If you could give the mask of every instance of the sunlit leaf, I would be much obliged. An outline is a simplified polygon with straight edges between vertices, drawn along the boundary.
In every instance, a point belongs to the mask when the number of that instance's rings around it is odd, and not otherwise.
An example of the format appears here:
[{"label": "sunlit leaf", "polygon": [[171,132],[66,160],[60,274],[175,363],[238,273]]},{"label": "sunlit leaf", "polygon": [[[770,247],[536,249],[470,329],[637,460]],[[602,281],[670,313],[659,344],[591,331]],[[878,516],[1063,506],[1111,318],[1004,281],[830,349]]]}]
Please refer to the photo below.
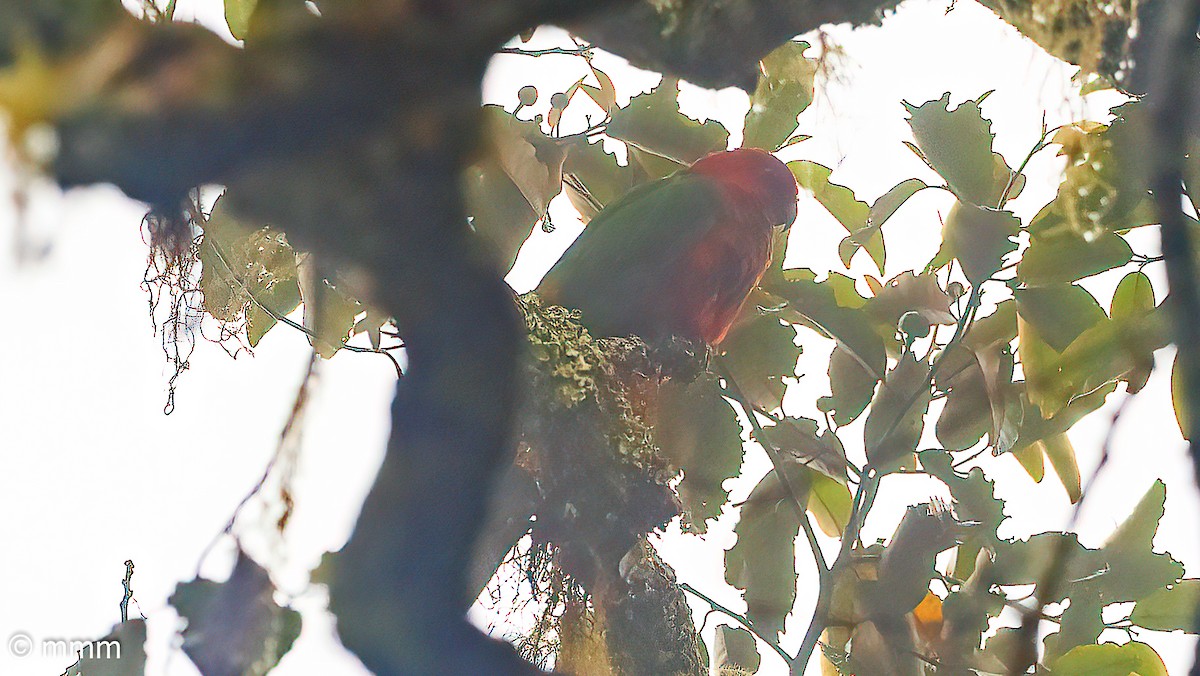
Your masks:
[{"label": "sunlit leaf", "polygon": [[1044,438],[1038,442],[1041,446],[1046,458],[1050,461],[1072,504],[1077,503],[1081,497],[1081,478],[1073,446],[1066,434],[1059,434]]},{"label": "sunlit leaf", "polygon": [[1173,407],[1177,423],[1183,438],[1190,440],[1191,433],[1190,426],[1190,405],[1187,399],[1187,390],[1185,380],[1186,376],[1178,353],[1173,362],[1171,373],[1171,391]]},{"label": "sunlit leaf", "polygon": [[611,78],[603,71],[599,69],[589,60],[588,65],[599,85],[581,84],[581,89],[606,113],[616,106],[616,90]]},{"label": "sunlit leaf", "polygon": [[361,304],[325,279],[315,279],[312,288],[304,288],[305,295],[305,310],[304,314],[305,326],[312,331],[314,338],[314,346],[318,354],[325,359],[331,358],[348,340],[355,326],[357,316],[363,309]]},{"label": "sunlit leaf", "polygon": [[1085,331],[1106,319],[1107,315],[1093,296],[1080,286],[1064,284],[1055,286],[1016,290],[1015,294],[1017,302],[1017,310],[1021,318],[1037,330],[1039,336],[1055,351],[1061,352]]},{"label": "sunlit leaf", "polygon": [[1197,610],[1200,605],[1200,579],[1186,579],[1167,587],[1159,590],[1137,601],[1130,615],[1130,619],[1134,624],[1147,629],[1162,631],[1172,631],[1181,630],[1191,633],[1199,633],[1200,629],[1197,625]]},{"label": "sunlit leaf", "polygon": [[237,39],[244,39],[249,30],[251,18],[259,0],[224,0],[225,18],[231,34]]},{"label": "sunlit leaf", "polygon": [[760,73],[756,89],[751,98],[751,107],[745,119],[744,147],[762,148],[771,151],[778,149],[797,127],[797,116],[812,102],[814,91],[813,81],[817,68],[816,61],[805,57],[803,53],[810,46],[805,42],[787,42],[763,58],[760,64]]},{"label": "sunlit leaf", "polygon": [[1054,676],[1129,676],[1135,674],[1139,676],[1168,676],[1168,672],[1161,658],[1149,645],[1135,641],[1120,645],[1108,643],[1096,645],[1081,645],[1074,648],[1052,663]]},{"label": "sunlit leaf", "polygon": [[1112,127],[1085,121],[1059,129],[1052,140],[1063,148],[1059,154],[1066,156],[1068,162],[1055,199],[1044,206],[1029,224],[1029,230],[1035,237],[1094,236],[1106,231],[1115,232],[1157,222],[1155,211],[1136,169],[1125,165],[1114,150],[1114,143],[1122,134],[1129,135],[1125,122],[1118,119]]},{"label": "sunlit leaf", "polygon": [[830,537],[841,537],[847,527],[852,513],[853,497],[849,488],[845,485],[823,474],[812,472],[809,475],[809,492],[807,500],[807,507],[823,533]]},{"label": "sunlit leaf", "polygon": [[200,282],[205,311],[219,320],[233,322],[245,317],[248,343],[253,348],[276,323],[276,317],[283,317],[294,311],[301,301],[296,253],[288,243],[285,235],[268,227],[253,229],[238,221],[226,211],[223,199],[218,199],[204,225],[204,238],[201,243],[199,255],[202,266]]},{"label": "sunlit leaf", "polygon": [[1011,454],[1019,463],[1036,483],[1040,483],[1043,479],[1045,474],[1045,468],[1044,464],[1045,456],[1044,450],[1040,444],[1036,443],[1014,451]]},{"label": "sunlit leaf", "polygon": [[1114,321],[1125,322],[1136,322],[1144,320],[1155,308],[1155,295],[1152,283],[1148,276],[1139,270],[1125,275],[1115,289],[1110,308],[1110,316]]}]

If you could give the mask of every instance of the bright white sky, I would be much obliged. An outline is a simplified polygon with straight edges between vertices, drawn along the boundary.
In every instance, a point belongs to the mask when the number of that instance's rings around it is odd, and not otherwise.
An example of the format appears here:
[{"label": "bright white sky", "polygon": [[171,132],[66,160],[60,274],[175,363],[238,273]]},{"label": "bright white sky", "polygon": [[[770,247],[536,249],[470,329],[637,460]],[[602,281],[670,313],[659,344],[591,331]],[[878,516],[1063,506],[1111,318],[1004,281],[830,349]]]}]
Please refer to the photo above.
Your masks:
[{"label": "bright white sky", "polygon": [[[0,538],[11,552],[0,560],[0,640],[20,631],[37,640],[99,638],[117,621],[124,560],[136,562],[133,612],[150,616],[150,674],[195,674],[193,667],[167,647],[176,619],[166,600],[177,582],[193,578],[202,553],[271,456],[310,352],[301,335],[280,327],[266,337],[253,356],[231,360],[219,347],[201,342],[180,384],[175,414],[162,415],[168,371],[139,286],[147,250],[137,231],[143,209],[106,186],[62,194],[39,183],[24,222],[46,255],[19,264],[13,254],[18,213],[10,201],[0,203],[0,335],[0,447],[8,461],[0,477]],[[1086,117],[1102,119],[1115,98],[1101,93],[1080,100],[1069,82],[1071,72],[981,7],[962,1],[947,15],[945,2],[911,1],[880,27],[830,34],[847,52],[834,82],[819,83],[817,102],[801,116],[800,131],[815,138],[786,150],[785,159],[808,158],[835,167],[834,177],[869,202],[905,177],[935,178],[901,143],[910,137],[900,100],[921,103],[950,90],[953,104],[995,89],[982,108],[994,123],[997,149],[1015,166],[1038,138],[1043,111],[1050,126]],[[357,661],[336,645],[320,590],[305,591],[305,572],[344,541],[382,455],[394,372],[380,357],[342,353],[322,366],[304,430],[302,456],[295,481],[296,511],[283,547],[253,532],[268,531],[250,509],[242,525],[257,553],[273,550],[278,583],[305,613],[305,633],[274,674],[358,673]],[[1112,459],[1078,527],[1085,545],[1099,546],[1157,477],[1169,486],[1166,511],[1156,544],[1184,562],[1192,576],[1200,569],[1200,540],[1195,535],[1198,504],[1182,442],[1171,411],[1165,370],[1160,369],[1128,409],[1115,436]],[[1009,507],[1001,535],[1023,536],[1066,526],[1071,507],[1053,476],[1036,485],[1008,457],[981,461]],[[660,550],[681,578],[732,608],[744,608],[736,591],[722,582],[722,550],[733,543],[734,510],[728,510],[703,539],[667,531]],[[939,218],[951,206],[946,194],[926,190],[887,224],[888,276],[923,266],[938,246]],[[485,99],[512,107],[521,84],[536,84],[546,99],[584,74],[578,59],[498,57],[485,86]],[[844,232],[813,199],[802,197],[788,264],[827,271]],[[564,199],[554,204],[556,232],[534,236],[510,280],[521,291],[531,287],[580,230]],[[906,506],[945,493],[933,480],[889,478],[863,533],[867,540],[889,536]],[[787,395],[790,414],[813,415],[815,398],[828,392],[823,367],[831,345],[802,331],[801,381]],[[748,103],[742,92],[685,89],[684,112],[722,121],[735,136]],[[1054,194],[1061,165],[1046,152],[1030,166],[1028,187],[1012,207],[1026,219]],[[1117,394],[1108,406],[1071,431],[1085,480],[1094,467]],[[595,62],[613,77],[622,101],[656,84],[658,76],[627,68],[620,59],[599,56]],[[1186,672],[1194,640],[1182,635],[1143,634],[1176,674]],[[802,546],[800,594],[787,648],[798,644],[815,598],[815,575]],[[63,659],[17,658],[0,648],[0,674],[60,674]],[[748,449],[744,479],[732,483],[734,501],[743,499],[769,465],[760,448]],[[221,24],[219,0],[195,0],[179,6],[209,25]],[[231,567],[231,547],[224,541],[203,564],[203,573],[223,577]],[[1119,276],[1109,273],[1087,283],[1098,294],[1109,293]],[[783,673],[782,663],[764,650],[763,674]],[[17,181],[8,168],[0,170],[0,191],[12,191]],[[1133,241],[1140,253],[1157,253],[1152,237]],[[860,432],[853,426],[841,436],[853,453]],[[496,619],[480,610],[481,623]]]}]

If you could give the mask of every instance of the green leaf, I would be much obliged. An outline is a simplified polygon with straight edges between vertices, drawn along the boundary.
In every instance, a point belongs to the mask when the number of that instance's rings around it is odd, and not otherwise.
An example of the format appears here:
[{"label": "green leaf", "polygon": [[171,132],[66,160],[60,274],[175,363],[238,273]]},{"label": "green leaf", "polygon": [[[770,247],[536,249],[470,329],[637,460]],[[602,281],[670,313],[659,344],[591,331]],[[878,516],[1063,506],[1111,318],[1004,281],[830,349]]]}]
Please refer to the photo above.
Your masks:
[{"label": "green leaf", "polygon": [[1128,264],[1132,260],[1133,252],[1126,240],[1116,233],[1104,232],[1090,239],[1071,231],[1055,235],[1033,236],[1017,268],[1017,278],[1026,285],[1035,286],[1068,283]]},{"label": "green leaf", "polygon": [[815,273],[807,269],[791,269],[783,271],[779,278],[764,278],[764,289],[786,301],[786,307],[779,312],[785,321],[801,324],[837,341],[849,355],[868,372],[882,379],[886,358],[884,343],[863,312],[858,311],[867,303],[854,289],[853,279],[832,272],[823,282],[815,282]]},{"label": "green leaf", "polygon": [[846,529],[852,514],[853,498],[852,493],[846,485],[822,473],[809,472],[809,492],[806,506],[825,536],[840,538]]},{"label": "green leaf", "polygon": [[921,190],[931,187],[919,179],[912,178],[902,181],[876,200],[870,209],[866,225],[843,239],[839,244],[839,256],[845,266],[849,267],[849,263],[858,249],[868,245],[875,247],[882,247],[882,236],[881,229],[884,224],[908,199]]},{"label": "green leaf", "polygon": [[1104,603],[1095,593],[1092,585],[1083,585],[1067,585],[1068,606],[1061,614],[1058,631],[1046,637],[1043,661],[1052,664],[1062,655],[1079,646],[1096,644],[1104,628],[1102,613]]},{"label": "green leaf", "polygon": [[931,274],[917,274],[907,271],[887,281],[864,306],[865,312],[876,321],[879,333],[888,340],[894,349],[900,345],[895,339],[900,318],[910,312],[916,312],[927,324],[955,324],[955,319],[950,311],[953,302],[949,296],[939,285],[935,276]]},{"label": "green leaf", "polygon": [[968,281],[975,286],[992,277],[1003,267],[1003,257],[1017,249],[1017,244],[1013,239],[1019,231],[1020,223],[1018,218],[1010,212],[976,206],[960,201],[952,206],[944,221],[942,246],[931,265],[936,268],[953,258],[957,258]]},{"label": "green leaf", "polygon": [[1072,504],[1077,503],[1081,498],[1081,478],[1074,448],[1066,434],[1057,434],[1045,438],[1039,441],[1045,456],[1049,460],[1066,491]]},{"label": "green leaf", "polygon": [[240,222],[227,212],[222,198],[215,203],[211,214],[204,224],[204,237],[201,243],[199,255],[202,266],[200,283],[205,311],[222,322],[235,322],[245,316],[248,341],[253,348],[276,323],[275,316],[287,316],[301,303],[296,254],[288,243],[285,235],[268,227],[253,229]]},{"label": "green leaf", "polygon": [[887,615],[899,616],[910,613],[925,597],[935,573],[935,556],[956,544],[959,529],[951,510],[935,502],[908,506],[881,558],[877,584],[872,586],[877,590],[866,597],[870,615],[876,617]]},{"label": "green leaf", "polygon": [[1107,314],[1092,295],[1081,287],[1073,284],[1064,284],[1052,286],[1015,290],[1018,315],[1035,329],[1040,337],[1055,351],[1061,352],[1085,331],[1107,320]]},{"label": "green leaf", "polygon": [[[1052,415],[1072,400],[1120,380],[1129,382],[1129,392],[1136,392],[1144,385],[1153,366],[1153,352],[1167,344],[1167,330],[1159,313],[1145,308],[1145,300],[1127,299],[1138,279],[1131,278],[1117,300],[1121,320],[1110,320],[1104,311],[1089,293],[1074,285],[1020,289],[1015,292],[1021,317],[1021,352],[1030,400],[1039,407],[1044,415]],[[1141,310],[1125,304],[1133,302],[1143,303]]]},{"label": "green leaf", "polygon": [[262,676],[269,672],[290,649],[301,630],[301,617],[295,610],[280,607],[273,599],[274,589],[267,572],[240,551],[238,559],[230,579],[221,583],[199,579],[179,585],[169,599],[170,603],[188,623],[183,635],[183,649],[202,674],[244,674],[248,676]]},{"label": "green leaf", "polygon": [[1161,554],[1153,552],[1153,541],[1163,514],[1166,495],[1165,483],[1157,479],[1136,506],[1131,514],[1116,530],[1102,548],[1108,567],[1105,583],[1101,590],[1105,602],[1136,601],[1181,578],[1183,574],[1183,566],[1167,554]]},{"label": "green leaf", "polygon": [[800,526],[799,518],[776,472],[771,471],[757,484],[741,507],[740,519],[735,529],[737,541],[725,554],[725,579],[731,585],[742,590],[747,607],[747,616],[763,636],[776,639],[782,631],[785,619],[795,601],[797,580],[795,542]]},{"label": "green leaf", "polygon": [[905,466],[912,466],[911,457],[917,446],[924,427],[924,417],[932,397],[929,381],[930,368],[927,363],[918,361],[911,353],[906,353],[887,375],[873,402],[865,424],[865,445],[868,462],[879,472],[890,472]]},{"label": "green leaf", "polygon": [[880,379],[864,368],[860,362],[854,358],[846,348],[839,344],[835,346],[830,358],[828,373],[830,381],[831,394],[820,398],[817,403],[818,409],[827,413],[832,413],[833,422],[839,426],[847,425],[858,417],[866,408],[873,396],[876,385]]},{"label": "green leaf", "polygon": [[[1046,532],[1035,535],[1024,541],[1001,541],[992,545],[995,551],[995,560],[989,572],[991,582],[1000,585],[1018,585],[1035,584],[1041,581],[1052,564],[1060,560],[1066,562],[1065,576],[1072,579],[1090,578],[1104,570],[1105,563],[1096,551],[1079,545],[1077,534],[1072,533]],[[1067,585],[1060,585],[1055,598],[1050,600],[1056,602],[1065,598],[1071,593]]]},{"label": "green leaf", "polygon": [[[877,229],[872,232],[864,231],[870,224],[871,207],[855,197],[853,191],[844,186],[829,181],[832,170],[820,164],[806,160],[797,160],[787,163],[799,185],[810,192],[846,230],[854,238],[856,243],[852,250],[842,252],[843,265],[849,266],[849,258],[859,246],[864,247],[882,275],[886,260],[886,253],[882,236]],[[860,231],[864,232],[863,237],[859,235]]]},{"label": "green leaf", "polygon": [[65,670],[62,676],[141,676],[145,673],[146,657],[144,645],[146,640],[146,624],[144,619],[132,619],[117,625],[104,637],[79,648],[79,659]]},{"label": "green leaf", "polygon": [[[1021,450],[1042,439],[1069,431],[1077,422],[1103,405],[1107,396],[1116,390],[1116,382],[1108,382],[1107,384],[1086,394],[1071,398],[1066,405],[1054,410],[1052,414],[1047,414],[1028,399],[1028,392],[1018,392],[1013,403],[1012,409],[1020,412],[1017,440],[1012,450]],[[1030,366],[1024,363],[1028,380]]]},{"label": "green leaf", "polygon": [[356,324],[356,318],[363,309],[360,303],[346,294],[326,279],[320,279],[315,281],[312,289],[305,288],[305,326],[309,328],[314,337],[313,341],[317,354],[326,359],[330,359],[347,342]]},{"label": "green leaf", "polygon": [[870,224],[874,227],[880,227],[902,206],[914,195],[922,190],[931,187],[920,179],[912,178],[900,182],[877,199],[871,206],[869,216]]},{"label": "green leaf", "polygon": [[721,343],[721,358],[733,379],[752,404],[769,411],[780,408],[786,386],[782,378],[795,376],[795,369],[801,349],[796,343],[796,331],[793,326],[781,322],[778,313],[762,312],[749,307]]},{"label": "green leaf", "polygon": [[1136,602],[1130,618],[1133,623],[1144,628],[1159,631],[1173,631],[1180,630],[1192,633],[1200,633],[1200,628],[1197,624],[1197,609],[1200,605],[1200,579],[1185,579],[1174,584],[1156,591]]},{"label": "green leaf", "polygon": [[1043,207],[1029,224],[1030,233],[1036,236],[1072,234],[1078,236],[1090,236],[1104,231],[1117,232],[1157,222],[1157,216],[1138,171],[1120,159],[1114,149],[1114,143],[1120,141],[1122,135],[1130,136],[1127,122],[1118,118],[1111,127],[1093,122],[1082,122],[1061,128],[1051,141],[1062,146],[1059,155],[1067,157],[1067,165],[1055,199]]},{"label": "green leaf", "polygon": [[680,113],[678,101],[679,87],[677,79],[666,78],[651,92],[634,97],[626,107],[615,110],[606,129],[607,134],[651,155],[670,160],[681,166],[689,164],[710,152],[726,149],[728,141],[728,133],[721,124],[713,120],[700,123]]},{"label": "green leaf", "polygon": [[576,138],[566,144],[567,154],[562,167],[565,191],[572,204],[579,212],[585,224],[603,208],[649,178],[636,164],[620,165],[615,156],[604,151],[602,142],[589,143],[585,138]]},{"label": "green leaf", "polygon": [[721,396],[715,377],[708,375],[683,386],[670,382],[661,388],[659,404],[661,408],[659,422],[655,427],[655,442],[674,467],[683,470],[683,478],[677,488],[684,511],[684,530],[695,533],[707,532],[707,521],[719,516],[729,494],[722,485],[725,480],[738,475],[743,455],[741,428],[734,410]]},{"label": "green leaf", "polygon": [[986,478],[981,468],[975,467],[963,475],[953,468],[951,455],[944,450],[923,450],[918,457],[922,468],[947,486],[954,501],[955,513],[963,523],[976,523],[967,531],[955,565],[954,575],[960,579],[968,579],[974,572],[977,554],[981,546],[991,546],[997,542],[997,529],[1004,518],[1004,503],[994,496],[994,483]]},{"label": "green leaf", "polygon": [[961,450],[972,447],[986,433],[994,452],[1002,453],[1010,449],[1016,441],[1016,431],[1009,415],[1014,396],[1012,383],[1014,360],[1010,347],[1011,340],[1016,337],[1016,320],[1015,303],[1010,300],[1000,303],[992,314],[975,321],[960,345],[943,354],[936,380],[937,387],[947,393],[947,402],[940,415],[935,429],[938,440],[947,448]]},{"label": "green leaf", "polygon": [[[778,423],[763,430],[767,434],[767,439],[756,439],[765,445],[769,442],[789,459],[797,460],[801,465],[814,469],[829,478],[844,484],[846,480],[846,449],[842,447],[840,439],[832,430],[817,432],[817,421],[809,418],[783,418]],[[751,431],[751,436],[757,438],[757,434]]]},{"label": "green leaf", "polygon": [[1139,676],[1168,676],[1168,672],[1161,658],[1151,647],[1143,643],[1132,641],[1122,645],[1108,643],[1096,645],[1081,645],[1074,648],[1052,663],[1054,676],[1129,676],[1135,674]]},{"label": "green leaf", "polygon": [[1045,474],[1045,464],[1044,466],[1045,454],[1043,448],[1040,444],[1035,443],[1020,449],[1012,451],[1011,455],[1014,457],[1036,483],[1040,483],[1043,479]]},{"label": "green leaf", "polygon": [[719,625],[716,632],[713,659],[718,672],[723,673],[725,669],[736,669],[746,673],[754,673],[760,668],[761,660],[754,636],[745,628],[726,625]]},{"label": "green leaf", "polygon": [[777,150],[797,128],[797,117],[812,102],[814,93],[814,78],[817,68],[816,61],[805,57],[803,53],[810,45],[805,42],[787,42],[763,58],[760,65],[760,74],[755,91],[751,97],[751,105],[745,119],[744,147],[761,148],[770,151]]},{"label": "green leaf", "polygon": [[758,439],[764,445],[769,441],[782,453],[834,480],[844,484],[846,480],[847,459],[845,451],[836,434],[829,429],[819,433],[817,421],[801,417],[785,417],[776,425],[766,428],[767,439]]},{"label": "green leaf", "polygon": [[226,21],[230,31],[234,38],[244,40],[249,30],[251,19],[259,0],[224,0],[224,9]]},{"label": "green leaf", "polygon": [[484,157],[467,170],[465,177],[466,204],[472,228],[488,242],[505,272],[511,267],[521,246],[531,233],[535,222],[546,215],[550,202],[563,188],[563,163],[568,150],[555,140],[546,136],[536,122],[519,120],[499,106],[486,104],[482,109],[482,129],[486,141]]},{"label": "green leaf", "polygon": [[941,359],[942,364],[936,379],[938,387],[947,393],[945,406],[938,418],[935,428],[936,438],[943,447],[950,450],[964,450],[972,447],[993,429],[993,416],[987,381],[974,354],[966,349],[958,347],[946,353]]},{"label": "green leaf", "polygon": [[1113,321],[1132,324],[1143,321],[1155,308],[1155,296],[1153,286],[1148,276],[1140,270],[1126,274],[1118,284],[1114,292],[1110,308],[1110,315]]},{"label": "green leaf", "polygon": [[1186,376],[1180,359],[1177,353],[1173,362],[1171,373],[1171,391],[1173,407],[1178,427],[1184,439],[1189,440],[1191,435],[1190,424],[1190,405],[1187,399],[1187,390],[1185,380]]},{"label": "green leaf", "polygon": [[940,99],[915,106],[905,102],[904,106],[910,115],[909,123],[922,156],[933,169],[946,180],[951,190],[963,201],[976,206],[997,207],[1004,190],[1015,174],[1000,155],[992,150],[994,137],[990,121],[982,117],[980,105],[987,94],[949,110],[950,93],[946,92]]}]

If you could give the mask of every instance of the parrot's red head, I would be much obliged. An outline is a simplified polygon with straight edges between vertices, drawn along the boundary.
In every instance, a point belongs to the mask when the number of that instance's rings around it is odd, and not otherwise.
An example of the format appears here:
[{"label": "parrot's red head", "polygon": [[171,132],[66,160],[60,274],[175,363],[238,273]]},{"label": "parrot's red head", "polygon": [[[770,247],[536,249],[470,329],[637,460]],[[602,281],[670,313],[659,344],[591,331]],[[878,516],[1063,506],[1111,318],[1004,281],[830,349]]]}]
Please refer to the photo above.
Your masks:
[{"label": "parrot's red head", "polygon": [[797,215],[798,186],[794,176],[785,164],[763,149],[743,148],[730,151],[715,152],[699,159],[691,167],[690,172],[714,178],[734,203],[756,209],[765,216],[771,226],[791,226]]}]

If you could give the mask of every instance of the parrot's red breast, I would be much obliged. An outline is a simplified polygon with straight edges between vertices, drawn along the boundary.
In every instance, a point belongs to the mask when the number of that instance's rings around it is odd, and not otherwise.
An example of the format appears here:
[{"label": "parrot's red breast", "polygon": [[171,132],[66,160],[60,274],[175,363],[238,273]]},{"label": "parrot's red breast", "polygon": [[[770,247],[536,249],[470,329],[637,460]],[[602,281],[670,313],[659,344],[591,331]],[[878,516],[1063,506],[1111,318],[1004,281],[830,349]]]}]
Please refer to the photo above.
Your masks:
[{"label": "parrot's red breast", "polygon": [[796,216],[798,186],[788,167],[768,153],[754,148],[713,153],[700,159],[690,167],[651,184],[640,186],[610,205],[597,215],[544,279],[537,291],[547,302],[581,310],[583,324],[596,336],[637,335],[648,340],[674,336],[716,344],[724,337],[744,301],[769,266],[774,227],[792,224]]}]

